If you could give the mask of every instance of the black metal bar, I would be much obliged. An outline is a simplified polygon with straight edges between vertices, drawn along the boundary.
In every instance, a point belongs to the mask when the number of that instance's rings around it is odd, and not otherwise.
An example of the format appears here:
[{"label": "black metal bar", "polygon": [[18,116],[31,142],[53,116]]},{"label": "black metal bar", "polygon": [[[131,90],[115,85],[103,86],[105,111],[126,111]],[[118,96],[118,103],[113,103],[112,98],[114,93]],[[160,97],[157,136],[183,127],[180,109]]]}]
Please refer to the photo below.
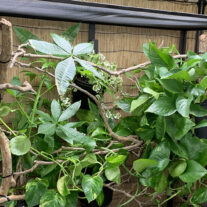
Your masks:
[{"label": "black metal bar", "polygon": [[186,50],[187,35],[187,31],[185,30],[181,30],[180,35],[179,50],[180,54],[185,54]]},{"label": "black metal bar", "polygon": [[[206,2],[207,4],[206,0],[199,0],[197,6],[198,4],[198,14],[204,14],[205,12]],[[197,30],[196,33],[196,37],[195,48],[195,52],[198,53],[199,51],[199,36],[201,35],[202,31],[203,30]]]},{"label": "black metal bar", "polygon": [[98,53],[98,40],[95,39],[95,24],[91,24],[93,23],[89,24],[88,39],[89,42],[94,42],[94,49],[95,53]]}]

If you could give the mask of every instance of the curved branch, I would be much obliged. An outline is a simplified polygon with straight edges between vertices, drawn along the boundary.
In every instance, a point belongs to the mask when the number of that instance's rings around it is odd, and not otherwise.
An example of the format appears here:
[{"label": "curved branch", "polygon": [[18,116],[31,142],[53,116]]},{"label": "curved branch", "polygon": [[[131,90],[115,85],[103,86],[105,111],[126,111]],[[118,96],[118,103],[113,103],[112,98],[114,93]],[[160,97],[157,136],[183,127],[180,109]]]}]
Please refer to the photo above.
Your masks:
[{"label": "curved branch", "polygon": [[[9,195],[11,196],[7,196],[9,200],[13,201],[18,200],[25,200],[25,195]],[[0,204],[3,203],[7,202],[8,201],[7,198],[0,198]]]}]

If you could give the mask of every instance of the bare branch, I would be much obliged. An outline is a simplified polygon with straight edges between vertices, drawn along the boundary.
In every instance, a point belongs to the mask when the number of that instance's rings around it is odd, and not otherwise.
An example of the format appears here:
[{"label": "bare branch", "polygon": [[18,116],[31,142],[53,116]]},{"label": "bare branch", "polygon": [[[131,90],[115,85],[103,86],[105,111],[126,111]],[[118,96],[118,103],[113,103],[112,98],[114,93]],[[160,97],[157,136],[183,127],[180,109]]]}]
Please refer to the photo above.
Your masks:
[{"label": "bare branch", "polygon": [[8,201],[9,198],[9,200],[13,201],[18,200],[25,200],[25,195],[11,195],[6,197],[8,197],[8,199],[7,198],[0,198],[0,202],[1,204],[7,202]]},{"label": "bare branch", "polygon": [[22,92],[31,92],[36,93],[36,92],[32,87],[29,82],[25,81],[23,84],[23,86],[11,85],[13,84],[8,83],[0,84],[0,90],[12,89],[15,90]]},{"label": "bare branch", "polygon": [[2,180],[0,190],[0,194],[6,196],[7,196],[8,192],[11,187],[15,187],[16,183],[13,177],[12,172],[12,158],[10,149],[9,144],[9,140],[0,127],[0,145],[2,157]]}]

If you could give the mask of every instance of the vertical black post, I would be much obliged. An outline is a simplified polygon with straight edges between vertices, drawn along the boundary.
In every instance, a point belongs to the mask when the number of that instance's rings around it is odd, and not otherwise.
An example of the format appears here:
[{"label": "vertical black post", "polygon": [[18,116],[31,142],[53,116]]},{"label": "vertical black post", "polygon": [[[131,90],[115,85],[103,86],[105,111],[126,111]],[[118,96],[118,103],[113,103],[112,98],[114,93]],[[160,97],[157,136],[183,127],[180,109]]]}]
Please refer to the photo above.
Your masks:
[{"label": "vertical black post", "polygon": [[90,42],[94,42],[94,49],[95,53],[98,53],[98,40],[95,39],[95,24],[91,23],[89,25],[88,40]]},{"label": "vertical black post", "polygon": [[[198,4],[198,14],[204,14],[205,12],[206,2],[207,4],[206,0],[199,0],[197,6]],[[197,30],[196,33],[196,37],[195,48],[195,52],[198,53],[199,51],[199,36],[201,35],[202,31],[201,30]]]},{"label": "vertical black post", "polygon": [[179,50],[180,54],[185,54],[186,50],[187,35],[187,31],[185,30],[181,30],[180,35]]}]

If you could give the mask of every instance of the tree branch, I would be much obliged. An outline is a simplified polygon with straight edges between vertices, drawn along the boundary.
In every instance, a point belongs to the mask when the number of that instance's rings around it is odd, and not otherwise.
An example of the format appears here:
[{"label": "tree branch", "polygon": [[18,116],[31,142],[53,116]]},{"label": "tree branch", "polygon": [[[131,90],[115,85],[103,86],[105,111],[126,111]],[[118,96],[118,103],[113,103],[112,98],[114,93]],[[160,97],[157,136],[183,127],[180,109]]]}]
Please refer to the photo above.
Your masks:
[{"label": "tree branch", "polygon": [[[18,200],[25,200],[25,195],[9,195],[11,196],[7,196],[9,200],[13,201]],[[0,198],[0,204],[3,203],[7,202],[8,201],[7,198]]]}]

